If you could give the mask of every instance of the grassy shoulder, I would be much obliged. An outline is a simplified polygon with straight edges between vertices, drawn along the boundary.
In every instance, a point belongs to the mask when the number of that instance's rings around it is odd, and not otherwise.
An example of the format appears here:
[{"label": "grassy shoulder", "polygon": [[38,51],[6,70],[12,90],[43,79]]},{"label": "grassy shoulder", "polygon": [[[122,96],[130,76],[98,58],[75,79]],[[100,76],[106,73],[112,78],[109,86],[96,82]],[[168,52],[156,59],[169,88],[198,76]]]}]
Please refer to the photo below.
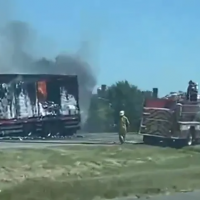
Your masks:
[{"label": "grassy shoulder", "polygon": [[121,146],[72,146],[47,149],[32,149],[4,150],[0,151],[1,168],[0,171],[0,199],[18,200],[25,200],[29,199],[34,200],[75,200],[77,199],[86,200],[98,198],[105,199],[110,199],[121,196],[138,195],[146,195],[163,193],[167,192],[200,188],[200,171],[199,167],[200,163],[200,153],[198,149],[193,148],[189,148],[178,150],[168,148],[152,147],[141,145],[125,145]]}]

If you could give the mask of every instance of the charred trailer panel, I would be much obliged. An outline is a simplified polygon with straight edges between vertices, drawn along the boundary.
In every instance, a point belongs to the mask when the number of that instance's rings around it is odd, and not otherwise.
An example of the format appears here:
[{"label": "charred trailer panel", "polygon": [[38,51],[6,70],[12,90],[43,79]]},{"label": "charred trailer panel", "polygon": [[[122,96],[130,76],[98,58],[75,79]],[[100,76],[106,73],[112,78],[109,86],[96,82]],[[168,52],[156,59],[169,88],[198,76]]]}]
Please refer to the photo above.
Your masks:
[{"label": "charred trailer panel", "polygon": [[75,133],[80,127],[80,120],[81,122],[79,103],[78,77],[74,75],[48,75],[10,74],[2,74],[0,77],[0,136],[16,136],[49,137],[47,136],[54,137],[62,134],[62,136]]}]

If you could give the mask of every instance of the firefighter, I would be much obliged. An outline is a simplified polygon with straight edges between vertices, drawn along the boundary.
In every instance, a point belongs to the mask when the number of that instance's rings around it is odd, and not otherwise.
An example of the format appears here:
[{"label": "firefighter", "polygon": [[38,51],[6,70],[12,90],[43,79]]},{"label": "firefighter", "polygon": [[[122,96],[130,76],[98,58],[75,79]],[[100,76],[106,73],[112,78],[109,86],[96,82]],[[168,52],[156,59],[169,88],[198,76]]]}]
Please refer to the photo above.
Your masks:
[{"label": "firefighter", "polygon": [[124,111],[122,111],[124,110],[120,111],[119,116],[120,114],[119,127],[119,139],[121,144],[123,144],[125,142],[127,130],[129,126],[129,124],[130,124],[128,119],[125,115]]},{"label": "firefighter", "polygon": [[187,90],[187,94],[186,97],[187,95],[187,100],[193,101],[197,101],[198,91],[198,87],[196,83],[190,80],[189,83]]},{"label": "firefighter", "polygon": [[190,91],[193,84],[193,81],[191,79],[188,83],[187,93],[186,96],[187,100],[190,100]]}]

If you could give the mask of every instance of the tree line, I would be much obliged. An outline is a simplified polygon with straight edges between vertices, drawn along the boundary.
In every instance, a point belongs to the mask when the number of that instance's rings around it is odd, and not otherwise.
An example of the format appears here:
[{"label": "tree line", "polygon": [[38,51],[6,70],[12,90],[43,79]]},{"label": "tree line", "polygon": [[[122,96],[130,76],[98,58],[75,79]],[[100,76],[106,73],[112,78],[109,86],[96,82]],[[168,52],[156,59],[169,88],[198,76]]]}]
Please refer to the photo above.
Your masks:
[{"label": "tree line", "polygon": [[104,85],[98,90],[97,94],[92,95],[91,101],[89,109],[88,118],[84,128],[86,130],[89,132],[117,132],[117,126],[119,118],[119,111],[124,110],[126,115],[130,121],[130,127],[129,131],[138,131],[140,123],[143,104],[145,98],[153,96],[151,91],[144,91],[140,90],[137,86],[131,84],[127,81],[120,81],[108,87]]}]

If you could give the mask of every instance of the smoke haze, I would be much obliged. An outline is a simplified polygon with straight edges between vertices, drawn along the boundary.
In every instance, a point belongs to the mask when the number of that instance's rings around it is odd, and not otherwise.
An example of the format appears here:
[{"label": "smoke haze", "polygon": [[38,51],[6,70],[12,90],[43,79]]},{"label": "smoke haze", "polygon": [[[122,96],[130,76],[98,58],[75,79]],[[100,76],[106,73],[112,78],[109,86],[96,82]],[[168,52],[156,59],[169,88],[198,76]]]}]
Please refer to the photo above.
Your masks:
[{"label": "smoke haze", "polygon": [[[84,41],[80,44],[80,48],[75,55],[55,55],[55,59],[51,60],[47,58],[43,58],[43,54],[39,60],[37,59],[32,50],[35,44],[34,39],[35,34],[28,23],[16,20],[10,20],[10,16],[8,16],[12,14],[12,2],[10,1],[0,0],[0,65],[0,73],[23,73],[39,74],[43,73],[48,74],[74,74],[78,75],[79,83],[79,88],[80,106],[84,114],[84,118],[87,114],[93,89],[96,84],[96,77],[94,73],[93,69],[88,62],[84,60],[84,52],[87,52],[89,47],[88,42]],[[84,121],[87,119],[82,119]]]}]

